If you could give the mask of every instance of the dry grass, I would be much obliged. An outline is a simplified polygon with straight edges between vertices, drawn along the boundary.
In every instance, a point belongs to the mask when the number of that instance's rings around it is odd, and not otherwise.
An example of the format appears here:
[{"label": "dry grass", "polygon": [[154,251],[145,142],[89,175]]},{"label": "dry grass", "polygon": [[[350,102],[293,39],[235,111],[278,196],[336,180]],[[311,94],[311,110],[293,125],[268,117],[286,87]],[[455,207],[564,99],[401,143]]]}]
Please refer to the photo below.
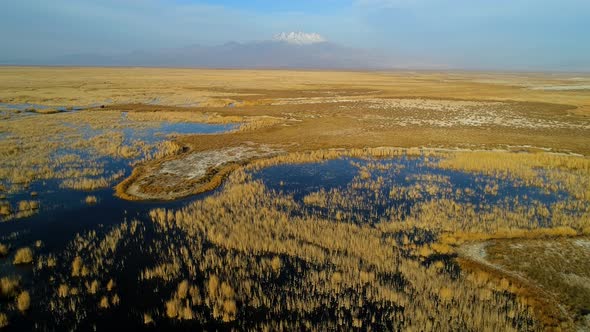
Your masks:
[{"label": "dry grass", "polygon": [[90,191],[107,188],[113,184],[116,181],[124,176],[125,172],[122,170],[115,173],[108,177],[90,178],[83,178],[69,179],[63,180],[59,187],[63,188],[73,189],[77,190]]},{"label": "dry grass", "polygon": [[17,300],[17,309],[22,312],[24,313],[25,312],[29,309],[31,301],[30,295],[28,291],[23,291],[18,295]]},{"label": "dry grass", "polygon": [[57,258],[52,254],[47,254],[49,255],[40,256],[37,261],[37,269],[51,268],[55,268],[57,265]]},{"label": "dry grass", "polygon": [[39,212],[40,202],[31,200],[23,200],[17,202],[16,207],[13,208],[10,202],[0,202],[0,221],[7,221],[12,219],[16,219],[25,218],[33,215]]},{"label": "dry grass", "polygon": [[90,195],[85,198],[85,203],[89,205],[95,205],[98,201],[97,197],[92,195]]},{"label": "dry grass", "polygon": [[154,322],[152,316],[148,313],[144,313],[144,316],[143,321],[145,325],[152,325]]},{"label": "dry grass", "polygon": [[2,201],[4,202],[0,202],[0,215],[4,217],[9,216],[12,212],[12,208],[9,202],[6,202]]},{"label": "dry grass", "polygon": [[15,277],[4,277],[0,278],[0,295],[5,298],[9,298],[15,296],[20,285],[20,281],[19,278]]},{"label": "dry grass", "polygon": [[71,275],[74,277],[86,276],[89,272],[88,267],[85,266],[81,258],[82,257],[76,256],[72,263],[72,270]]},{"label": "dry grass", "polygon": [[590,201],[590,159],[581,157],[546,153],[518,153],[496,152],[467,152],[451,154],[439,163],[440,167],[445,168],[480,173],[497,177],[514,179],[523,182],[528,185],[538,186],[552,191],[565,190],[577,199]]},{"label": "dry grass", "polygon": [[39,202],[37,201],[19,201],[18,204],[18,210],[19,212],[23,212],[25,213],[32,210],[36,210],[39,209]]},{"label": "dry grass", "polygon": [[[377,329],[454,330],[461,329],[534,330],[559,326],[567,327],[567,317],[553,316],[548,319],[542,316],[530,299],[513,296],[516,290],[475,271],[453,272],[453,263],[439,253],[450,252],[449,245],[421,242],[421,236],[444,231],[433,228],[431,216],[427,213],[413,216],[424,223],[409,224],[396,220],[383,221],[374,226],[325,219],[309,214],[293,217],[291,213],[301,208],[292,198],[268,190],[262,183],[250,180],[243,170],[232,173],[223,191],[178,210],[153,209],[150,214],[159,236],[143,237],[140,223],[123,223],[102,236],[92,232],[76,237],[68,248],[65,264],[72,263],[72,277],[63,276],[71,285],[56,285],[55,296],[51,300],[54,315],[77,315],[93,309],[68,305],[88,298],[95,303],[94,309],[110,310],[114,306],[113,296],[109,294],[108,277],[118,263],[112,258],[128,249],[122,245],[133,238],[153,256],[154,265],[146,265],[137,282],[152,287],[155,283],[171,290],[155,307],[147,308],[145,316],[137,318],[148,324],[168,319],[207,324],[230,322],[244,326],[254,323],[245,318],[254,311],[263,313],[254,325],[259,329],[297,329],[326,330],[345,329],[349,326]],[[92,289],[95,283],[95,292],[70,292],[69,288]],[[445,179],[433,177],[426,180],[441,183]],[[289,317],[282,316],[288,310]]]},{"label": "dry grass", "polygon": [[3,82],[11,82],[0,85],[4,102],[21,103],[28,102],[42,104],[49,99],[57,106],[72,105],[86,105],[110,99],[116,104],[147,104],[153,101],[155,95],[158,99],[158,105],[152,106],[197,104],[202,107],[213,106],[225,106],[228,102],[237,101],[238,109],[242,105],[260,104],[282,98],[304,98],[308,100],[315,98],[343,97],[353,99],[360,95],[399,97],[419,97],[470,99],[479,97],[485,100],[521,100],[544,102],[557,100],[562,103],[584,104],[584,92],[553,91],[525,89],[531,87],[573,84],[566,75],[545,75],[541,74],[505,73],[365,72],[254,70],[215,70],[139,68],[44,68],[2,67],[0,73]]},{"label": "dry grass", "polygon": [[8,316],[4,313],[0,313],[0,328],[3,328],[9,325],[9,323]]},{"label": "dry grass", "polygon": [[[113,263],[120,261],[116,256],[121,243],[137,237],[136,231],[139,224],[138,222],[124,223],[116,227],[100,238],[95,231],[91,231],[84,237],[79,235],[74,238],[68,247],[64,256],[60,257],[61,265],[59,269],[44,270],[61,281],[55,283],[49,302],[50,313],[56,317],[72,316],[76,320],[98,310],[107,311],[117,307],[121,304],[122,300],[115,292],[117,287],[114,279],[105,277],[113,274],[110,269]],[[91,306],[84,304],[92,302]],[[65,271],[61,267],[66,267]]]},{"label": "dry grass", "polygon": [[99,306],[100,309],[108,309],[110,305],[109,300],[106,296],[103,296],[100,301],[98,306]]},{"label": "dry grass", "polygon": [[23,247],[25,248],[20,248],[16,251],[15,256],[13,262],[15,265],[20,264],[28,264],[32,263],[33,259],[33,254],[32,250],[28,247]]},{"label": "dry grass", "polygon": [[43,108],[39,109],[33,108],[26,111],[33,112],[40,114],[53,114],[61,112],[60,110],[49,108]]}]

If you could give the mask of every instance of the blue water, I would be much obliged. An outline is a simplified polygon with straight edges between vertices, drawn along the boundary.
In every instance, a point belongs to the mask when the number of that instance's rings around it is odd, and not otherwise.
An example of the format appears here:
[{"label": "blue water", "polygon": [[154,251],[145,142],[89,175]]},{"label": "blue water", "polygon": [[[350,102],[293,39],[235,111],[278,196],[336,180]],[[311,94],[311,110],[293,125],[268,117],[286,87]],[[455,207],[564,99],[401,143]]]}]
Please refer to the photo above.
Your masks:
[{"label": "blue water", "polygon": [[[120,222],[127,211],[147,211],[155,206],[175,206],[175,203],[139,204],[120,200],[114,197],[114,189],[110,188],[91,191],[74,190],[60,187],[63,179],[36,180],[20,191],[7,193],[5,200],[11,203],[13,208],[22,200],[35,200],[40,202],[39,214],[31,217],[0,223],[0,242],[9,234],[18,230],[22,231],[30,227],[35,228],[38,224],[42,224],[59,214],[66,213],[80,214],[80,218],[86,215],[87,211],[97,208],[97,214],[92,214],[107,222]],[[159,127],[144,129],[127,128],[113,131],[124,134],[124,146],[137,141],[153,144],[167,140],[168,136],[174,134],[207,134],[224,132],[235,128],[236,124],[216,125],[197,123],[172,123],[162,122]],[[98,155],[92,150],[66,148],[59,149],[52,155],[52,159],[71,154],[81,157],[81,162],[66,163],[57,169],[58,173],[72,169],[79,169],[87,163],[97,163],[96,167],[104,169],[104,173],[98,176],[88,176],[84,178],[94,178],[107,177],[123,171],[123,176],[117,180],[113,181],[112,186],[131,174],[133,163],[145,157],[144,155],[130,159]],[[72,130],[78,130],[86,140],[103,132],[93,129],[88,126],[72,126]],[[84,202],[87,195],[96,196],[100,202],[95,206],[89,206]],[[60,218],[64,224],[72,223],[72,218]],[[31,197],[30,192],[37,192],[37,196]],[[140,206],[139,210],[135,209],[134,206]],[[56,136],[56,140],[62,139]]]},{"label": "blue water", "polygon": [[[302,206],[301,212],[331,218],[335,215],[336,209],[324,208],[306,205],[303,200],[306,195],[323,189],[327,192],[335,189],[355,198],[360,203],[351,208],[337,208],[341,212],[346,212],[353,216],[350,221],[376,223],[388,219],[394,210],[403,217],[407,216],[416,204],[433,200],[452,199],[457,202],[473,206],[476,211],[482,211],[494,206],[501,206],[510,209],[514,208],[514,199],[518,199],[519,205],[540,204],[549,207],[556,202],[568,199],[569,195],[565,192],[547,192],[541,188],[525,185],[514,180],[500,179],[477,174],[438,168],[431,160],[427,163],[424,158],[397,157],[388,159],[376,160],[380,165],[387,166],[387,169],[370,169],[371,179],[363,180],[359,178],[360,167],[366,166],[371,162],[365,159],[345,158],[315,163],[278,165],[263,169],[252,174],[254,180],[260,180],[270,189],[291,197]],[[420,191],[421,197],[414,199],[401,198],[389,196],[390,191],[397,187],[408,187],[432,183],[415,176],[427,174],[441,176],[448,179],[448,184],[437,183],[443,190],[431,195],[424,190]],[[360,183],[378,180],[380,176],[384,184],[376,190],[364,188],[351,188],[354,182]],[[486,184],[498,185],[497,193],[493,194],[485,190]],[[471,190],[471,194],[455,195],[457,188],[462,191]],[[550,220],[538,217],[539,224],[549,224]]]},{"label": "blue water", "polygon": [[[154,208],[178,209],[192,201],[211,195],[215,191],[172,202],[131,202],[116,198],[113,187],[88,191],[61,188],[62,179],[37,180],[19,192],[7,194],[6,200],[14,207],[22,200],[35,200],[41,202],[38,214],[25,218],[0,223],[0,243],[9,245],[12,249],[9,255],[0,259],[0,277],[17,275],[20,279],[22,287],[30,291],[33,298],[33,305],[28,315],[36,318],[34,323],[24,315],[11,316],[10,328],[21,331],[34,329],[32,324],[39,324],[59,330],[72,323],[57,322],[47,309],[49,299],[54,290],[52,279],[54,275],[42,274],[31,265],[15,266],[12,262],[15,249],[27,246],[33,248],[35,257],[50,254],[57,255],[58,266],[50,273],[69,275],[70,266],[63,263],[67,255],[76,254],[70,246],[73,239],[79,234],[95,233],[99,236],[125,221],[139,220],[145,224],[145,237],[151,236],[148,212]],[[146,129],[128,128],[116,130],[109,129],[108,133],[123,133],[125,145],[140,140],[152,145],[165,140],[171,134],[210,134],[232,130],[236,125],[213,125],[198,123],[170,123],[162,122],[158,127]],[[79,168],[86,163],[95,162],[106,171],[101,176],[109,176],[122,170],[126,178],[132,171],[131,163],[142,158],[142,156],[133,159],[117,158],[97,155],[93,150],[62,148],[55,152],[52,157],[56,158],[68,154],[78,155],[82,160],[62,165],[58,172]],[[121,270],[119,275],[115,276],[120,287],[120,294],[143,301],[142,290],[136,288],[138,270]],[[139,239],[129,239],[129,247],[124,250],[127,256],[115,258],[128,268],[136,263],[151,259],[143,250]],[[78,133],[86,140],[103,133],[88,126],[70,125],[73,132]],[[129,319],[129,313],[122,309],[114,313],[128,320],[116,326],[135,325],[135,321]],[[89,195],[95,196],[98,200],[97,204],[89,205],[84,200]],[[85,321],[89,324],[101,321],[101,316]],[[127,122],[126,114],[122,114],[122,126]],[[43,244],[38,249],[34,244],[40,240]],[[52,140],[62,141],[63,137],[52,137]],[[139,266],[153,265],[157,262],[151,262]],[[158,294],[152,294],[155,299],[161,298]],[[37,196],[31,197],[31,192],[37,192]],[[93,309],[91,314],[101,314]],[[113,186],[123,178],[112,182]],[[91,326],[80,328],[87,331]],[[0,307],[5,304],[0,298]]]},{"label": "blue water", "polygon": [[[150,246],[141,241],[149,242],[156,235],[151,228],[152,223],[147,215],[148,211],[153,208],[177,209],[192,201],[214,193],[210,193],[172,202],[133,202],[123,201],[113,196],[113,190],[109,188],[87,192],[59,188],[59,179],[33,183],[30,190],[38,191],[44,207],[40,214],[22,220],[0,223],[0,243],[8,243],[14,248],[33,245],[38,240],[43,241],[43,247],[34,249],[36,256],[53,253],[57,256],[58,266],[49,272],[37,272],[30,266],[14,266],[11,262],[11,255],[0,260],[0,276],[17,274],[22,278],[23,287],[31,291],[34,297],[33,306],[27,316],[20,315],[11,317],[11,328],[22,331],[33,329],[33,324],[38,324],[37,329],[62,330],[72,327],[69,315],[59,322],[49,309],[47,299],[55,292],[56,286],[70,275],[71,267],[63,262],[71,262],[71,256],[89,254],[76,252],[70,242],[77,235],[95,231],[99,238],[113,226],[125,221],[139,220],[145,227],[141,237],[137,236],[127,239],[113,259],[116,263],[102,284],[109,278],[117,280],[117,292],[123,300],[120,306],[104,313],[96,309],[96,303],[91,296],[88,303],[80,303],[78,308],[89,309],[78,330],[92,330],[94,324],[113,330],[121,329],[134,330],[146,328],[135,316],[156,305],[171,292],[162,285],[148,282],[138,282],[137,277],[143,268],[157,264]],[[428,162],[423,158],[398,157],[371,161],[388,167],[384,169],[371,168],[371,180],[383,177],[383,184],[376,198],[374,190],[352,188],[353,183],[370,182],[359,178],[360,167],[370,164],[368,159],[344,158],[315,163],[278,165],[265,168],[252,174],[253,179],[262,181],[269,189],[292,197],[302,208],[295,213],[318,215],[333,219],[335,211],[305,205],[302,198],[321,189],[327,190],[337,189],[355,196],[361,203],[347,210],[356,216],[350,221],[361,223],[375,223],[389,216],[393,207],[407,214],[417,203],[435,199],[455,197],[446,192],[428,195],[416,200],[390,199],[388,193],[393,188],[427,183],[415,176],[427,174],[445,176],[449,181],[449,185],[441,184],[445,189],[473,189],[473,195],[463,195],[456,199],[460,202],[473,204],[477,208],[482,204],[509,204],[512,198],[519,197],[522,202],[538,202],[549,205],[557,201],[570,198],[565,192],[547,193],[540,188],[525,186],[515,181],[497,179],[480,175],[437,168],[435,163]],[[130,171],[129,160],[106,158],[98,159],[111,171],[123,169]],[[165,243],[180,248],[185,238],[167,234]],[[414,242],[432,241],[432,236],[426,231],[412,236]],[[498,183],[498,195],[487,194],[484,189],[487,183]],[[207,327],[190,325],[187,321],[186,330],[193,329],[220,330],[224,325]],[[96,196],[99,201],[97,205],[87,205],[83,199],[89,194]],[[157,325],[156,329],[166,330],[182,328],[173,321],[171,326]],[[154,136],[163,137],[172,132],[155,130]],[[28,199],[28,192],[15,195],[13,199]],[[144,134],[131,132],[127,139],[133,140]],[[206,130],[228,130],[227,126],[213,128],[206,126]],[[175,126],[162,126],[161,128],[179,128]]]},{"label": "blue water", "polygon": [[189,122],[179,122],[175,123],[169,122],[162,122],[159,127],[144,129],[139,129],[129,128],[122,130],[126,140],[141,140],[147,143],[152,144],[165,139],[167,135],[176,134],[211,134],[224,132],[232,130],[236,128],[237,124],[209,124]]}]

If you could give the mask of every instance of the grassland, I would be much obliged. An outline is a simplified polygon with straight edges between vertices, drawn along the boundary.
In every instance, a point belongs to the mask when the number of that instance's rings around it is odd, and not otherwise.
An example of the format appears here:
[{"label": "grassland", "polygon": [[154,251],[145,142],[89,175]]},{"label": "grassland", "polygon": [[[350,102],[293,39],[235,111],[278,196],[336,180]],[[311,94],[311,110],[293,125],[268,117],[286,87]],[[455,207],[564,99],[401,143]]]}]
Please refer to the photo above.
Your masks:
[{"label": "grassland", "polygon": [[[225,183],[219,192],[179,209],[151,209],[148,221],[126,220],[114,227],[81,233],[69,242],[66,250],[38,256],[29,247],[15,251],[9,236],[3,237],[2,254],[15,263],[29,265],[50,293],[40,306],[15,276],[2,277],[2,326],[43,306],[61,323],[75,327],[94,312],[106,313],[125,308],[137,323],[167,327],[200,326],[262,330],[332,330],[352,327],[367,330],[569,330],[586,326],[586,278],[584,242],[590,231],[590,93],[566,87],[590,81],[590,76],[551,74],[389,72],[255,71],[119,68],[34,68],[0,67],[0,103],[26,103],[60,107],[84,106],[84,111],[35,113],[0,109],[0,194],[10,197],[29,190],[35,181],[58,180],[62,188],[85,190],[109,187],[122,180],[123,172],[105,171],[101,158],[120,158],[134,164],[134,172],[117,186],[117,196],[130,200],[170,200],[211,190]],[[457,191],[444,175],[414,174],[416,185],[391,187],[387,180],[373,175],[387,168],[382,158],[423,158],[428,166],[478,175],[478,187],[487,196],[496,196],[504,180],[569,198],[549,204],[512,199],[500,204],[471,205],[460,200],[474,194],[472,188]],[[275,165],[324,161],[344,157],[368,159],[346,190],[319,190],[308,194],[300,201],[270,189],[250,174]],[[239,127],[221,134],[179,135],[156,145],[140,140],[128,142],[122,131],[149,129],[163,122],[240,123]],[[355,209],[371,209],[364,192],[377,201],[402,200],[416,202],[407,215],[391,209],[364,224]],[[15,204],[0,198],[0,218],[7,220],[39,212],[38,197]],[[118,286],[130,277],[140,293],[159,289],[145,304],[130,303],[129,291]],[[489,240],[485,262],[463,254],[464,246],[478,245]],[[130,272],[124,268],[129,251],[149,258]],[[102,204],[96,196],[85,195],[87,205]],[[552,267],[541,274],[546,261]]]}]

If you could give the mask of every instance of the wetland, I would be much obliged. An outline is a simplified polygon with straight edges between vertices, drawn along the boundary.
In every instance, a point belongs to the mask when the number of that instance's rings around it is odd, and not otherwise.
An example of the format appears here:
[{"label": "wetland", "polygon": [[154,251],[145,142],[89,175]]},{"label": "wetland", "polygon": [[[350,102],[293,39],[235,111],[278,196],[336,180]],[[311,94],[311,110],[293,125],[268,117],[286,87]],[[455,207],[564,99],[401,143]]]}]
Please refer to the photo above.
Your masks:
[{"label": "wetland", "polygon": [[[0,67],[0,103],[0,326],[8,330],[241,330],[340,330],[499,331],[580,330],[590,328],[588,245],[590,233],[590,95],[583,89],[568,89],[569,75],[524,74],[203,70],[126,68],[81,68],[77,69]],[[576,87],[590,80],[576,75]]]}]

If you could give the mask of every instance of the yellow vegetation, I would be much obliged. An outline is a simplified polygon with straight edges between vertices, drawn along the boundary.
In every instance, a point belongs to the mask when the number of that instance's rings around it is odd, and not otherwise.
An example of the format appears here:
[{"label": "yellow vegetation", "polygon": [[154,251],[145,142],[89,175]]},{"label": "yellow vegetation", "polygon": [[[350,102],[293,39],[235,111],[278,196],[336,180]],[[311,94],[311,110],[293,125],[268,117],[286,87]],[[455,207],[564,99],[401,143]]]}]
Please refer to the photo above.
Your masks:
[{"label": "yellow vegetation", "polygon": [[4,313],[0,313],[0,328],[3,328],[9,325],[9,323],[8,316]]},{"label": "yellow vegetation", "polygon": [[177,290],[172,299],[171,299],[165,303],[166,311],[166,315],[170,318],[176,318],[182,320],[190,320],[194,319],[193,307],[201,304],[200,292],[196,286],[190,285],[188,281],[184,280],[178,285]]},{"label": "yellow vegetation", "polygon": [[98,281],[96,280],[94,280],[90,283],[86,282],[86,284],[87,292],[90,294],[96,294],[99,289],[100,286]]},{"label": "yellow vegetation", "polygon": [[71,275],[75,277],[86,276],[88,273],[88,268],[84,265],[82,260],[80,256],[76,256],[72,263],[72,270]]},{"label": "yellow vegetation", "polygon": [[91,205],[93,205],[97,203],[98,201],[97,197],[93,195],[90,195],[85,198],[85,200],[86,204]]},{"label": "yellow vegetation", "polygon": [[100,299],[99,304],[99,308],[103,309],[107,309],[110,306],[108,298],[105,296],[104,296]]},{"label": "yellow vegetation", "polygon": [[33,259],[33,254],[32,250],[28,247],[23,247],[25,248],[20,248],[16,251],[15,256],[13,262],[15,264],[28,264],[32,263]]},{"label": "yellow vegetation", "polygon": [[120,178],[124,175],[124,171],[120,171],[108,177],[92,178],[87,178],[67,179],[63,181],[60,186],[63,188],[67,188],[72,189],[89,191],[108,187],[115,181]]},{"label": "yellow vegetation", "polygon": [[114,289],[116,284],[115,283],[113,279],[110,279],[109,282],[108,282],[106,287],[109,292],[113,290]]},{"label": "yellow vegetation", "polygon": [[20,283],[20,280],[16,277],[2,277],[0,280],[0,294],[1,296],[6,298],[10,297],[15,296]]},{"label": "yellow vegetation", "polygon": [[[151,218],[167,233],[183,230],[187,237],[198,241],[183,254],[163,253],[161,257],[176,257],[169,260],[169,264],[178,265],[186,264],[188,270],[214,268],[218,273],[209,276],[205,283],[205,303],[212,311],[214,316],[223,321],[233,321],[240,311],[239,302],[272,311],[268,315],[279,315],[284,309],[303,314],[332,305],[323,301],[324,295],[332,294],[324,301],[338,300],[335,310],[339,313],[349,312],[357,303],[371,303],[386,307],[389,302],[404,307],[404,313],[395,313],[396,321],[405,328],[428,329],[424,312],[434,312],[451,327],[457,318],[464,324],[479,329],[489,325],[502,330],[514,328],[510,318],[497,313],[497,308],[508,306],[522,318],[533,319],[527,306],[511,300],[486,284],[461,276],[456,280],[441,272],[441,266],[428,268],[411,259],[403,258],[396,242],[391,236],[398,232],[414,228],[419,224],[432,230],[433,224],[429,214],[414,215],[414,222],[386,221],[373,227],[324,220],[310,215],[291,217],[288,212],[298,206],[287,197],[268,192],[261,183],[249,180],[240,170],[232,174],[223,191],[178,211],[152,210]],[[258,280],[275,277],[280,254],[281,267],[286,264],[295,269],[299,286],[275,284],[276,290],[265,289]],[[181,282],[177,290],[165,305],[167,316],[183,319],[186,306],[185,291],[187,283]],[[400,273],[410,283],[401,289],[389,284],[385,275]],[[427,257],[435,250],[442,252],[451,250],[448,245],[423,246],[422,254]],[[199,239],[204,239],[213,246],[203,253]],[[337,322],[326,321],[321,324],[324,328],[340,326]],[[357,324],[371,322],[365,317],[357,320]],[[191,265],[192,258],[202,262],[200,266]],[[267,328],[278,327],[279,322],[269,323]],[[285,326],[304,326],[282,321]],[[305,262],[303,266],[298,266],[294,258]],[[473,316],[473,308],[482,313]],[[304,324],[301,317],[297,324]],[[224,252],[231,252],[227,258]]]},{"label": "yellow vegetation", "polygon": [[64,298],[68,296],[69,294],[69,289],[68,285],[64,284],[61,284],[58,289],[58,296],[62,298]]},{"label": "yellow vegetation", "polygon": [[30,295],[28,291],[23,291],[18,295],[17,300],[17,307],[19,311],[24,312],[25,312],[29,309],[31,300]]},{"label": "yellow vegetation", "polygon": [[150,325],[154,323],[153,319],[151,315],[152,314],[144,313],[143,320],[144,324],[146,325]]},{"label": "yellow vegetation", "polygon": [[570,192],[577,199],[590,201],[590,158],[546,153],[519,153],[497,152],[463,152],[450,154],[439,162],[439,166],[443,168],[462,170],[472,172],[477,172],[502,178],[509,178],[521,181],[528,185],[533,185],[554,191],[563,190]]}]

